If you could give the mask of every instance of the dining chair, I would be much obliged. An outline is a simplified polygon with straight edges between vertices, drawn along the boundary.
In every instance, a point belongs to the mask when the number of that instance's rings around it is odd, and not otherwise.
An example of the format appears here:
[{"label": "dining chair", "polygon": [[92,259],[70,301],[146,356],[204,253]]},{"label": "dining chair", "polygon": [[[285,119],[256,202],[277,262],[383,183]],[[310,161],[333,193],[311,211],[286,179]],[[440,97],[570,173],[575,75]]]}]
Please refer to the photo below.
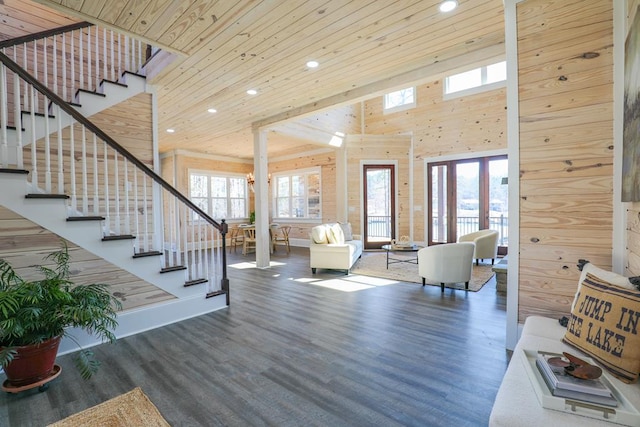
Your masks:
[{"label": "dining chair", "polygon": [[280,244],[286,246],[287,252],[290,253],[289,237],[289,233],[292,226],[285,225],[273,230],[272,242],[274,250],[276,245]]},{"label": "dining chair", "polygon": [[237,247],[243,245],[244,241],[244,235],[242,231],[239,227],[234,227],[230,229],[229,237],[230,235],[229,251],[229,253],[233,247],[234,252],[236,252]]},{"label": "dining chair", "polygon": [[255,253],[256,247],[256,230],[254,226],[250,227],[246,227],[242,228],[243,232],[243,250],[242,252],[245,256],[252,248]]}]

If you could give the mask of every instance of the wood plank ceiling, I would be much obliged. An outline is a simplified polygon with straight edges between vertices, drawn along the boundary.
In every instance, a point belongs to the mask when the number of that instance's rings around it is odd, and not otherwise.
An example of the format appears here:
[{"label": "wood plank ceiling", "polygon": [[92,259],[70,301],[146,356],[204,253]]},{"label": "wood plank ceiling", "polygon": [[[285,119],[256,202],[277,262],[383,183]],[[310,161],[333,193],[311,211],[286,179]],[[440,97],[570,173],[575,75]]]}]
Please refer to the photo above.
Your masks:
[{"label": "wood plank ceiling", "polygon": [[[504,16],[502,0],[459,0],[459,6],[454,12],[443,14],[438,11],[439,0],[319,0],[305,1],[241,0],[237,1],[217,0],[34,0],[68,16],[113,28],[176,54],[176,59],[150,81],[157,87],[161,151],[184,149],[248,159],[253,157],[252,125],[270,129],[268,143],[269,157],[296,150],[308,149],[310,143],[328,143],[327,132],[360,133],[358,102],[392,89],[438,78],[442,72],[463,67],[471,62],[497,58],[504,53]],[[318,61],[320,66],[312,70],[304,64],[311,59]],[[247,95],[247,89],[257,89],[258,95]],[[165,128],[176,128],[175,134],[164,133]],[[5,4],[29,2],[13,0],[3,0]],[[216,108],[217,114],[207,113],[208,108]],[[295,126],[286,124],[297,117]],[[342,107],[331,115],[326,111]]]}]

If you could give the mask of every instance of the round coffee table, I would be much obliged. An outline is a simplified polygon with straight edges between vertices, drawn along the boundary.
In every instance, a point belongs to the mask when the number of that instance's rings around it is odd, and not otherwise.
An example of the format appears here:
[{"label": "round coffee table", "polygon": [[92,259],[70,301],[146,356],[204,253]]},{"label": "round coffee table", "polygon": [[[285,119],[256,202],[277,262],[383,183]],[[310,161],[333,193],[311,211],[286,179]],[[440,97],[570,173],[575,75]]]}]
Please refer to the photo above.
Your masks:
[{"label": "round coffee table", "polygon": [[[418,250],[422,249],[424,247],[418,245],[402,246],[387,244],[380,247],[386,251],[386,267],[388,270],[389,264],[400,263],[407,263],[418,264],[418,259],[417,254]],[[389,254],[392,253],[414,253],[416,254],[415,258],[391,258]]]}]

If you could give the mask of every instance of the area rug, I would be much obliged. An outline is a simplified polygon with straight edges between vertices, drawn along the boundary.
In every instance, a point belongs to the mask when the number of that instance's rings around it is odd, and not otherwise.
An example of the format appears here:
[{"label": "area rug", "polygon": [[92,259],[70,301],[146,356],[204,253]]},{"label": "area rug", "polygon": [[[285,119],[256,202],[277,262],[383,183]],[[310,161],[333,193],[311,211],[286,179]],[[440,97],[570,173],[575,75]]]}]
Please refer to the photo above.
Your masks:
[{"label": "area rug", "polygon": [[61,420],[55,423],[49,425],[49,427],[72,427],[89,426],[112,427],[137,427],[141,426],[150,427],[164,427],[170,425],[162,416],[158,410],[139,387],[131,391]]},{"label": "area rug", "polygon": [[[418,268],[417,264],[404,262],[391,264],[386,269],[386,252],[365,252],[350,270],[352,274],[357,274],[407,282],[422,283],[422,279],[418,273]],[[491,265],[481,264],[477,266],[474,263],[473,267],[471,280],[469,284],[469,290],[476,292],[480,290],[494,275]],[[394,253],[390,257],[401,259],[416,259],[416,254],[412,253],[407,255]],[[453,289],[465,289],[465,283],[457,284],[445,284],[445,287]],[[431,282],[427,279],[426,284],[439,287],[441,283]]]}]

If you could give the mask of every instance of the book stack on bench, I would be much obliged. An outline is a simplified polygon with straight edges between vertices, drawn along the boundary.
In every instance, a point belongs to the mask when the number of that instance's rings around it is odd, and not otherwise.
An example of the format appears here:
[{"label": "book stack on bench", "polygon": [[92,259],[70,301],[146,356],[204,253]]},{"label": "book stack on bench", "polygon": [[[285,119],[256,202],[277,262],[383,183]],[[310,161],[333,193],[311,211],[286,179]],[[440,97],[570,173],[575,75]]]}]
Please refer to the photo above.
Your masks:
[{"label": "book stack on bench", "polygon": [[536,360],[536,364],[549,389],[553,396],[612,407],[618,407],[618,402],[608,386],[599,378],[593,379],[581,379],[568,374],[564,368],[549,363],[549,359],[561,357],[563,356],[558,354],[539,353]]}]

